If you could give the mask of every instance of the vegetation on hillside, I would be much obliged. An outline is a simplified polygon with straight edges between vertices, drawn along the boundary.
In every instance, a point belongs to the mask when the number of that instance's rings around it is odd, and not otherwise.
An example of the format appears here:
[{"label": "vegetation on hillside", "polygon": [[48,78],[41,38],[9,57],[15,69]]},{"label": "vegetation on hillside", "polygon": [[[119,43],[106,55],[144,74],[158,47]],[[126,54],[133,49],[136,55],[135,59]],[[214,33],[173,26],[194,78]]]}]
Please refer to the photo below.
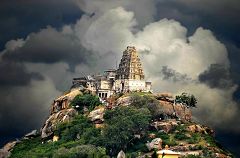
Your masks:
[{"label": "vegetation on hillside", "polygon": [[[85,94],[81,96],[76,96],[71,104],[75,108],[78,104],[79,115],[75,116],[69,123],[59,123],[54,132],[54,136],[59,136],[60,140],[56,142],[48,141],[44,141],[39,137],[27,140],[22,140],[22,142],[16,145],[12,151],[11,158],[51,158],[49,157],[58,158],[108,158],[116,155],[121,149],[125,152],[128,158],[134,158],[145,153],[149,152],[145,144],[153,139],[149,138],[149,134],[155,134],[156,137],[163,139],[163,145],[174,146],[184,143],[190,144],[189,149],[193,151],[196,150],[202,150],[206,157],[211,157],[212,154],[209,148],[219,148],[221,153],[228,153],[222,149],[212,136],[204,133],[192,133],[187,130],[187,126],[194,124],[190,122],[180,123],[176,126],[176,128],[168,133],[166,133],[162,130],[150,129],[149,126],[152,120],[158,117],[162,111],[158,101],[151,95],[137,94],[132,94],[132,104],[129,106],[121,106],[105,112],[104,117],[104,126],[100,129],[95,127],[95,126],[84,114],[84,107],[87,107],[90,111],[100,104],[99,99],[95,96],[89,94]],[[180,97],[182,102],[184,102],[193,108],[196,103],[196,98],[191,96],[186,98],[185,94]],[[188,158],[196,158],[196,157],[189,155]]]}]

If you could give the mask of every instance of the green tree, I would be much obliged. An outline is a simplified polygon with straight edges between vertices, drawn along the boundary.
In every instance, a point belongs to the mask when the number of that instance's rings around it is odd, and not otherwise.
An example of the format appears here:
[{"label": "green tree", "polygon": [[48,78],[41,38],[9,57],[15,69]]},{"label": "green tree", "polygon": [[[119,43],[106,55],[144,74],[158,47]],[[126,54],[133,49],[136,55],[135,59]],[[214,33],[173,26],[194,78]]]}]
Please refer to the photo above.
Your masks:
[{"label": "green tree", "polygon": [[176,96],[175,102],[178,103],[180,103],[184,105],[188,108],[191,107],[196,107],[197,101],[197,100],[194,95],[185,93],[180,94],[182,95]]},{"label": "green tree", "polygon": [[78,111],[83,112],[84,107],[88,108],[89,111],[90,109],[90,111],[94,109],[97,106],[101,104],[101,103],[98,97],[94,95],[90,94],[86,94],[82,95],[78,95],[72,100],[71,105],[72,106],[78,110]]},{"label": "green tree", "polygon": [[[58,125],[56,130],[55,130],[54,134],[60,136],[61,140],[66,142],[68,141],[72,141],[76,140],[78,136],[83,140],[81,141],[93,143],[97,141],[97,137],[100,136],[100,130],[95,128],[94,126],[89,119],[82,115],[78,115],[70,122],[66,123],[62,123]],[[94,137],[91,136],[95,135],[94,136]]]},{"label": "green tree", "polygon": [[146,132],[151,116],[149,110],[146,108],[142,108],[138,109],[134,107],[119,107],[112,110],[107,111],[104,116],[106,126],[103,131],[104,143],[107,150],[110,156],[116,155],[120,150],[126,150],[130,142],[134,139],[134,135]]}]

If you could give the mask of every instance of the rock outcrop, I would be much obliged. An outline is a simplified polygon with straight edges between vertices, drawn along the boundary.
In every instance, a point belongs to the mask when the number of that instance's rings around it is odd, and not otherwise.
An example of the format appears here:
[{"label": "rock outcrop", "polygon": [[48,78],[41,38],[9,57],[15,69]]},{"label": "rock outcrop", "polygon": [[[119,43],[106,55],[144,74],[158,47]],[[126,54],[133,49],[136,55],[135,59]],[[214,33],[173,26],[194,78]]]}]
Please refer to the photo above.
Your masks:
[{"label": "rock outcrop", "polygon": [[213,130],[210,128],[206,126],[204,126],[197,124],[193,124],[195,125],[191,125],[186,128],[187,130],[188,131],[194,133],[200,133],[205,134],[214,135],[214,130]]},{"label": "rock outcrop", "polygon": [[41,130],[41,138],[46,138],[52,135],[55,128],[56,128],[57,124],[62,122],[66,122],[70,121],[73,117],[77,115],[78,113],[75,109],[71,108],[69,109],[65,109],[53,114],[49,116]]},{"label": "rock outcrop", "polygon": [[10,156],[12,150],[15,146],[16,144],[20,142],[21,141],[14,141],[10,142],[4,145],[5,146],[1,149],[0,150],[0,158],[6,158]]},{"label": "rock outcrop", "polygon": [[32,131],[26,134],[23,139],[29,139],[37,137],[39,134],[37,130],[32,130]]},{"label": "rock outcrop", "polygon": [[117,158],[126,158],[126,155],[125,154],[122,150],[118,153]]},{"label": "rock outcrop", "polygon": [[127,106],[131,104],[132,98],[131,96],[123,96],[117,99],[117,104],[116,102],[117,106]]},{"label": "rock outcrop", "polygon": [[51,108],[51,114],[52,114],[64,109],[70,108],[70,105],[71,101],[76,97],[74,96],[80,95],[83,93],[79,90],[75,89],[74,90],[69,92],[69,93],[66,94],[61,96],[53,101]]},{"label": "rock outcrop", "polygon": [[102,122],[104,121],[103,117],[105,109],[103,106],[100,106],[94,109],[94,110],[89,113],[88,118],[91,118],[89,119],[93,122],[99,122],[97,123]]},{"label": "rock outcrop", "polygon": [[175,104],[174,106],[174,103],[167,101],[160,100],[160,102],[159,100],[161,107],[162,105],[163,113],[170,116],[176,116],[178,118],[182,120],[190,121],[192,116],[191,110],[185,106],[180,104]]},{"label": "rock outcrop", "polygon": [[151,126],[155,128],[157,130],[161,130],[165,132],[166,133],[168,133],[175,129],[175,127],[179,125],[180,122],[175,120],[176,119],[168,119],[170,120],[156,121],[152,123],[151,122]]},{"label": "rock outcrop", "polygon": [[154,139],[150,142],[146,143],[146,145],[149,151],[153,149],[161,150],[162,148],[162,142],[163,142],[161,138],[156,138]]},{"label": "rock outcrop", "polygon": [[9,157],[10,154],[11,153],[2,149],[0,149],[0,158],[5,158]]}]

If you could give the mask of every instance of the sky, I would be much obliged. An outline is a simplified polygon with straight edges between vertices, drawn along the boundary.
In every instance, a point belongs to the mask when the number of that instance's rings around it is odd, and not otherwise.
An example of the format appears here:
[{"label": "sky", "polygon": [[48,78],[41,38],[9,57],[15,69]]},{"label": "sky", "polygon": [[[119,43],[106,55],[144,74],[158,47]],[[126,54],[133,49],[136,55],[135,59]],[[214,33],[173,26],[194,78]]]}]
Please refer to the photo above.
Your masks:
[{"label": "sky", "polygon": [[123,51],[129,44],[136,47],[142,62],[146,79],[152,81],[154,92],[170,92],[176,95],[186,92],[196,95],[198,101],[198,107],[193,110],[194,120],[200,123],[206,124],[216,130],[216,137],[225,147],[236,153],[240,150],[240,144],[236,140],[240,135],[240,120],[238,116],[240,109],[240,29],[240,20],[240,1],[236,0],[209,1],[205,0],[101,0],[44,0],[40,1],[32,0],[1,0],[0,5],[0,101],[0,145],[10,140],[17,138],[34,129],[39,129],[48,115],[52,100],[70,88],[72,78],[101,72],[106,69],[113,68],[119,63]]}]

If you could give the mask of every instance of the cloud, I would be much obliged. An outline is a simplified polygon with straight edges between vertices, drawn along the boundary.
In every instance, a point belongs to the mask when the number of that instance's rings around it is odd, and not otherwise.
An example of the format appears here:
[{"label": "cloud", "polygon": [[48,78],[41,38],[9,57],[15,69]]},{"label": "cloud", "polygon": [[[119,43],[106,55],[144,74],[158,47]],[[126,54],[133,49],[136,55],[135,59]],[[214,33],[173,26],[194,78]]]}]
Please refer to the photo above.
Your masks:
[{"label": "cloud", "polygon": [[38,73],[34,72],[27,72],[27,71],[24,65],[20,63],[11,62],[7,62],[3,61],[1,62],[0,63],[0,73],[5,75],[1,75],[0,78],[0,86],[15,86],[24,85],[28,85],[32,79],[35,80],[42,80],[44,79],[42,75]]},{"label": "cloud", "polygon": [[9,60],[17,62],[19,61],[24,62],[47,63],[47,64],[59,62],[65,62],[73,66],[79,63],[82,63],[87,62],[86,56],[91,57],[91,53],[82,47],[80,42],[79,41],[76,37],[66,34],[64,34],[64,32],[57,31],[57,30],[51,27],[47,27],[46,29],[42,29],[41,31],[37,33],[33,33],[28,36],[21,47],[18,48],[13,50],[5,50],[3,56],[2,54],[2,59],[5,60]]},{"label": "cloud", "polygon": [[182,74],[178,72],[174,71],[176,70],[171,69],[166,66],[163,66],[161,70],[161,73],[163,80],[166,80],[174,82],[189,82],[191,81],[191,77],[190,79],[186,74]]},{"label": "cloud", "polygon": [[113,9],[120,7],[124,8],[129,11],[133,12],[135,14],[135,18],[137,19],[139,26],[144,26],[148,24],[149,23],[154,21],[154,17],[156,13],[156,6],[155,8],[156,1],[152,0],[120,0],[122,1],[116,0],[105,0],[101,1],[95,0],[87,1],[89,0],[75,0],[81,9],[86,12],[91,14],[94,13],[95,13],[95,15],[99,17],[101,16],[110,10]]},{"label": "cloud", "polygon": [[0,50],[4,49],[4,44],[9,40],[19,38],[24,38],[32,32],[35,32],[42,28],[43,28],[47,25],[50,25],[54,27],[59,28],[64,25],[74,23],[76,19],[80,18],[83,13],[73,0],[60,0],[62,1],[54,0],[41,0],[43,1],[29,0],[26,1],[22,0],[15,1],[13,0],[1,0],[0,11],[0,19],[1,23],[0,30],[1,37],[0,38]]},{"label": "cloud", "polygon": [[20,137],[24,134],[34,129],[38,129],[42,126],[43,122],[46,118],[49,113],[49,106],[53,98],[61,93],[55,89],[54,85],[51,80],[46,79],[39,81],[31,81],[30,85],[25,86],[7,87],[1,87],[0,92],[0,98],[1,102],[0,111],[0,118],[1,130],[0,128],[1,137],[10,137],[8,136]]},{"label": "cloud", "polygon": [[199,75],[199,81],[203,83],[205,83],[211,88],[217,88],[224,89],[229,88],[233,86],[233,82],[232,82],[229,70],[225,69],[227,68],[222,65],[214,64],[210,65],[209,69],[205,71]]}]

